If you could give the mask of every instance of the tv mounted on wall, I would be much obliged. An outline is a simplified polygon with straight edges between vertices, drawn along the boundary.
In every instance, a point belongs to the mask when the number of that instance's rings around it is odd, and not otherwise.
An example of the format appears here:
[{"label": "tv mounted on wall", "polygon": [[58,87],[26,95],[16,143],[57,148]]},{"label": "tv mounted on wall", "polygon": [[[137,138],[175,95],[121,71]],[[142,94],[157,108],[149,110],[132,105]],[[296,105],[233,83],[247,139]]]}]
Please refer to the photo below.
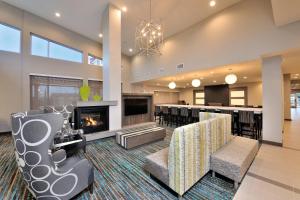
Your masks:
[{"label": "tv mounted on wall", "polygon": [[126,116],[134,115],[147,114],[148,112],[148,99],[142,99],[144,98],[139,99],[135,99],[127,98],[129,99],[124,99],[125,115]]}]

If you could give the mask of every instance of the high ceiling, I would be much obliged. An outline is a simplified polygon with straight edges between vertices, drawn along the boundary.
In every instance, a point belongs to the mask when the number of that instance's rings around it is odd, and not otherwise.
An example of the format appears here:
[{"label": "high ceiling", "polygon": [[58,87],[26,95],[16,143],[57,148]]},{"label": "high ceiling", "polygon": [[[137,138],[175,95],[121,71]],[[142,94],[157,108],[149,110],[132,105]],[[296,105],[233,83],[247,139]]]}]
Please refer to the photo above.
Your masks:
[{"label": "high ceiling", "polygon": [[[208,85],[213,85],[224,84],[226,75],[233,73],[237,75],[238,79],[237,83],[239,84],[257,82],[261,82],[261,61],[259,60],[225,66],[222,66],[205,70],[194,71],[186,73],[181,73],[173,76],[169,76],[151,80],[145,81],[143,82],[145,85],[167,87],[171,81],[175,81],[178,88],[187,88],[192,87],[191,83],[193,79],[201,79],[201,86]],[[300,80],[300,50],[293,50],[282,54],[283,58],[282,69],[284,74],[291,74],[291,80],[297,84],[299,84]],[[293,83],[293,88],[295,85]]]},{"label": "high ceiling", "polygon": [[[98,35],[102,32],[101,27],[101,22],[103,13],[108,4],[111,3],[120,8],[127,6],[127,12],[123,13],[122,26],[122,53],[129,55],[136,53],[134,52],[130,53],[129,48],[134,48],[134,42],[135,28],[141,19],[149,19],[149,0],[90,0],[86,1],[78,0],[2,0],[8,3],[37,15],[96,41],[102,42]],[[217,3],[215,7],[209,7],[209,0],[152,0],[152,17],[161,21],[164,27],[164,33],[165,37],[169,37],[224,9],[237,3],[242,0],[216,0]],[[55,17],[55,12],[59,12],[62,16],[59,18]]]},{"label": "high ceiling", "polygon": [[201,79],[201,86],[208,85],[214,85],[225,84],[225,75],[232,73],[236,74],[238,77],[238,83],[242,83],[257,82],[261,81],[261,65],[259,60],[255,61],[247,62],[244,63],[225,66],[215,68],[211,68],[206,70],[196,71],[186,73],[182,73],[174,76],[165,77],[153,80],[145,81],[144,84],[154,86],[163,86],[167,87],[169,82],[173,81],[176,82],[178,88],[182,88],[191,87],[191,83],[193,79]]},{"label": "high ceiling", "polygon": [[272,4],[274,19],[276,25],[278,26],[282,26],[290,23],[295,22],[300,20],[300,10],[299,12],[300,6],[300,1],[298,0],[271,0]]}]

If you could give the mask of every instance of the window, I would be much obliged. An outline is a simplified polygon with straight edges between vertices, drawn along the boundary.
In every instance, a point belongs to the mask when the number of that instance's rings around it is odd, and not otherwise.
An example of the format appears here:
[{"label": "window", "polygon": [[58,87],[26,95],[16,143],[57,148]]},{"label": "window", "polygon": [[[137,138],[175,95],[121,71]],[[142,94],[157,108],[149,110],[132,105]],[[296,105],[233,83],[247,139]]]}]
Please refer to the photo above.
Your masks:
[{"label": "window", "polygon": [[205,94],[203,90],[195,90],[194,93],[194,105],[205,105]]},{"label": "window", "polygon": [[83,56],[82,52],[74,49],[57,43],[37,36],[32,34],[31,37],[31,54],[37,56],[47,57],[62,60],[75,62],[82,63]]},{"label": "window", "polygon": [[233,88],[231,89],[230,90],[230,105],[235,106],[246,106],[247,104],[247,88]]},{"label": "window", "polygon": [[93,97],[96,95],[98,95],[102,97],[103,95],[103,82],[101,81],[92,80],[88,80],[88,84],[91,90],[90,96],[90,100],[93,100]]},{"label": "window", "polygon": [[80,100],[79,90],[83,83],[83,81],[79,79],[62,78],[56,77],[36,76],[30,75],[30,84],[31,92],[30,99],[31,109],[37,109],[43,106],[51,105],[54,106],[59,106],[69,104],[74,104],[75,102]]},{"label": "window", "polygon": [[0,50],[5,51],[20,53],[21,39],[21,32],[19,29],[11,27],[6,25],[0,24]]},{"label": "window", "polygon": [[92,65],[103,66],[103,60],[100,58],[94,56],[90,54],[88,56],[88,64]]}]

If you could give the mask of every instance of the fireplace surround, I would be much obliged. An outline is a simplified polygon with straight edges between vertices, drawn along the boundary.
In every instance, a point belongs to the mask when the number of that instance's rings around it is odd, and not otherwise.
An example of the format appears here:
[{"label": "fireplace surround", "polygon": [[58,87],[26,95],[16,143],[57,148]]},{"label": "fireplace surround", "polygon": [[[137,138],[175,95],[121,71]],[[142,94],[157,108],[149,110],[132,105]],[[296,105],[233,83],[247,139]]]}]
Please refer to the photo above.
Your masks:
[{"label": "fireplace surround", "polygon": [[76,107],[74,111],[75,127],[75,129],[83,129],[85,135],[86,134],[97,132],[105,131],[109,130],[109,107],[107,106],[88,106],[84,107]]}]

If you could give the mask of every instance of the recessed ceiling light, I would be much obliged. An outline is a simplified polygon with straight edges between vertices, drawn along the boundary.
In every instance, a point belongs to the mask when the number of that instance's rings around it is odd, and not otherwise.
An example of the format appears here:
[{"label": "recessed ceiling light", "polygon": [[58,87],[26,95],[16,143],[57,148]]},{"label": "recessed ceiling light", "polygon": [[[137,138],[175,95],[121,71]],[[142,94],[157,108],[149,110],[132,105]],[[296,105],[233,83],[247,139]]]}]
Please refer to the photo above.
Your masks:
[{"label": "recessed ceiling light", "polygon": [[125,12],[127,12],[127,7],[123,6],[125,7],[122,7],[122,11]]},{"label": "recessed ceiling light", "polygon": [[209,3],[210,6],[213,7],[216,5],[216,1],[215,0],[211,0]]},{"label": "recessed ceiling light", "polygon": [[247,79],[249,77],[244,76],[243,79]]},{"label": "recessed ceiling light", "polygon": [[57,17],[61,17],[61,14],[58,12],[56,12],[55,15]]},{"label": "recessed ceiling light", "polygon": [[133,49],[131,48],[129,48],[129,52],[133,52]]},{"label": "recessed ceiling light", "polygon": [[103,36],[103,34],[101,33],[98,35],[101,39]]},{"label": "recessed ceiling light", "polygon": [[216,83],[218,81],[214,80],[213,83]]}]

